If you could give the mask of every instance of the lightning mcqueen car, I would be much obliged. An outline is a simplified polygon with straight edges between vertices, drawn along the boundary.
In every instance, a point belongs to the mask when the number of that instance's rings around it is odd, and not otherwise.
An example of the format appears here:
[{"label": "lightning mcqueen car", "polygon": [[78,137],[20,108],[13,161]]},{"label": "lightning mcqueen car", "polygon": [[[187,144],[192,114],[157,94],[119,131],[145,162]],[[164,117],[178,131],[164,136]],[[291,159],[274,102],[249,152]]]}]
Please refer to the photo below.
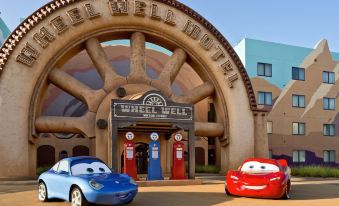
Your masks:
[{"label": "lightning mcqueen car", "polygon": [[227,173],[226,177],[225,190],[228,195],[251,197],[265,198],[280,199],[289,199],[290,197],[291,180],[290,179],[290,169],[287,164],[286,160],[278,160],[259,158],[252,158],[245,160],[238,170],[232,170]]}]

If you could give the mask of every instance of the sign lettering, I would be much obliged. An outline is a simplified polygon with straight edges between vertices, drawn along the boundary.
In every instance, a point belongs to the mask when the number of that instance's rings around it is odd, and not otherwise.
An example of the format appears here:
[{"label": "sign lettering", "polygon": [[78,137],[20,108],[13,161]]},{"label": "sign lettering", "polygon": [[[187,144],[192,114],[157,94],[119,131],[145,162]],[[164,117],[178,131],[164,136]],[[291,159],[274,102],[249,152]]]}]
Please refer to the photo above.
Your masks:
[{"label": "sign lettering", "polygon": [[[82,8],[76,7],[65,12],[65,15],[59,15],[50,20],[50,29],[48,26],[44,26],[36,33],[32,36],[32,40],[43,49],[47,48],[51,43],[55,41],[58,37],[72,26],[76,26],[88,20],[95,19],[102,16],[100,12],[96,10],[92,3],[85,3]],[[215,42],[214,37],[203,31],[202,27],[197,23],[192,20],[187,20],[182,26],[181,31],[187,35],[191,39],[196,40],[199,45],[207,52],[211,52],[210,57],[213,61],[217,62],[221,68],[229,87],[233,87],[234,82],[238,79],[238,73],[233,69],[231,60],[226,58],[226,52],[223,47]],[[175,27],[179,24],[176,19],[176,14],[173,10],[163,7],[158,4],[153,2],[148,5],[147,1],[136,0],[129,6],[129,0],[107,0],[107,12],[110,12],[112,16],[128,16],[131,8],[132,15],[142,17],[147,17],[155,21],[162,21],[168,25]],[[41,52],[28,42],[16,58],[17,62],[21,63],[31,68]],[[145,115],[155,115],[153,108],[143,107],[130,107],[130,111],[145,111]],[[168,110],[168,108],[164,108],[161,115],[171,115],[181,111],[173,110]],[[128,108],[127,107],[120,110],[122,111]]]},{"label": "sign lettering", "polygon": [[142,100],[136,100],[132,101],[128,100],[112,100],[112,109],[113,119],[146,119],[142,121],[148,121],[156,119],[159,120],[164,120],[187,121],[193,121],[193,106],[184,104],[180,104],[167,101],[165,99],[159,92],[154,92],[146,95],[140,98]]}]

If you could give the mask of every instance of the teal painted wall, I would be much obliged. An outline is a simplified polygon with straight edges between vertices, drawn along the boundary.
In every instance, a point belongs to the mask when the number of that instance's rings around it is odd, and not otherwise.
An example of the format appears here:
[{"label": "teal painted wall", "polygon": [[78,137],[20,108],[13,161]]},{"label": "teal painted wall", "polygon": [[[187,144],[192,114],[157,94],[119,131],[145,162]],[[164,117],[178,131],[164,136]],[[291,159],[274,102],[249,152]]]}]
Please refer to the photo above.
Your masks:
[{"label": "teal painted wall", "polygon": [[[280,88],[282,88],[291,80],[292,76],[292,67],[299,67],[303,61],[305,57],[313,51],[313,49],[283,44],[251,39],[245,38],[234,48],[237,53],[245,66],[249,76],[252,78],[257,76],[257,63],[259,62],[272,64],[272,77],[261,77]],[[339,53],[332,53],[332,57],[337,61],[339,61]]]},{"label": "teal painted wall", "polygon": [[3,20],[0,17],[0,47],[7,38],[10,34],[11,32]]}]

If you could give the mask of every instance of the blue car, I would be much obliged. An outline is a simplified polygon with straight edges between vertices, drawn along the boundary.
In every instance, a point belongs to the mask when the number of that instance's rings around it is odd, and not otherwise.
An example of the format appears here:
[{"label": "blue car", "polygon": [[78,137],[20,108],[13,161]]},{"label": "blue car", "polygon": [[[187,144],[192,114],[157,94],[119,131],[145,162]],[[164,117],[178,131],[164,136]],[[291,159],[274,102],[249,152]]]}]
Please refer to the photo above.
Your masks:
[{"label": "blue car", "polygon": [[105,205],[127,204],[132,202],[138,191],[137,183],[129,176],[122,174],[116,174],[111,171],[109,167],[100,160],[94,157],[89,157],[75,157],[63,159],[57,163],[49,170],[40,175],[38,181],[38,189],[39,187],[38,197],[40,201],[45,202],[52,198],[61,199],[71,202],[71,206],[84,206],[91,203]]}]

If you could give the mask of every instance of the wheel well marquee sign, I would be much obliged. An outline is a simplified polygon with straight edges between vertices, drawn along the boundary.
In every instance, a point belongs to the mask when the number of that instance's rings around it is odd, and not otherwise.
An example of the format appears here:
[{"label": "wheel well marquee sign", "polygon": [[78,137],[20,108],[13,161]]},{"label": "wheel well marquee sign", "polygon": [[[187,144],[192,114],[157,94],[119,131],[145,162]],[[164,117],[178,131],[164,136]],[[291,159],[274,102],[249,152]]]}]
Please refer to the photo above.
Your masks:
[{"label": "wheel well marquee sign", "polygon": [[151,91],[146,93],[140,98],[136,100],[123,100],[113,99],[111,108],[113,120],[123,120],[152,121],[177,122],[185,122],[189,123],[194,121],[194,109],[193,105],[177,103],[172,102],[166,99],[160,92],[156,91]]}]

